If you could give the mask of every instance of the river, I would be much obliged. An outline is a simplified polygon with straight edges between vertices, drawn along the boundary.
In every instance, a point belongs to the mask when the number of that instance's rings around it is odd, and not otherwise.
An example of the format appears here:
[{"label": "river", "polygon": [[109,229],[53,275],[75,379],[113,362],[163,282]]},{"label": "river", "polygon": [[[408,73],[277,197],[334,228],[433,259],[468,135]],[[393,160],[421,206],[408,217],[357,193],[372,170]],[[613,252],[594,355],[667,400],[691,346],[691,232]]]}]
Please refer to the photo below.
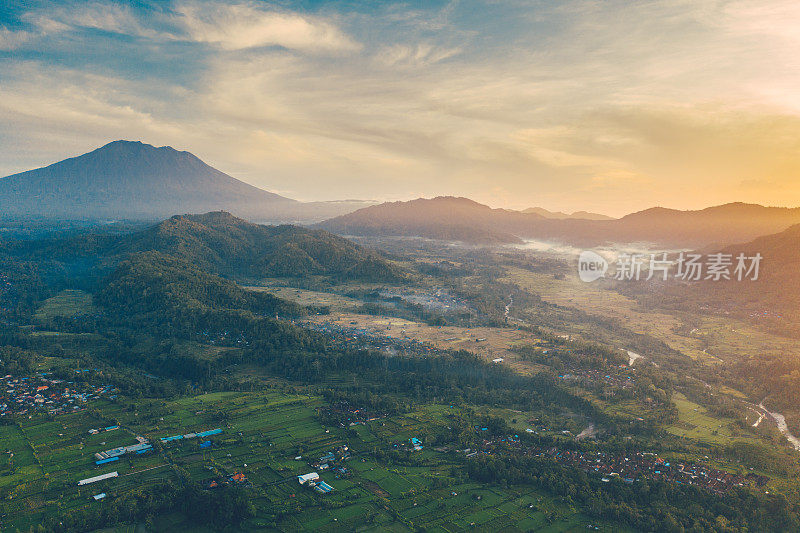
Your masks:
[{"label": "river", "polygon": [[760,403],[758,407],[763,410],[764,413],[774,420],[780,432],[785,436],[787,440],[796,450],[800,451],[800,440],[790,432],[784,416],[779,413],[769,411],[764,405],[765,400]]}]

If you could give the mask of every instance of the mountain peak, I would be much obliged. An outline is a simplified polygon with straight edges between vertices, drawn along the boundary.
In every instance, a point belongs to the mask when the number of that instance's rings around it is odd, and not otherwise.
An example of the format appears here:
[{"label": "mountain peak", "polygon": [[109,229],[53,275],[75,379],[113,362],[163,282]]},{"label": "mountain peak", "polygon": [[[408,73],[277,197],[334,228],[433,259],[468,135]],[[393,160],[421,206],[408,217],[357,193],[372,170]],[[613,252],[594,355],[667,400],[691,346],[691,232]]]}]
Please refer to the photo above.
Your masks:
[{"label": "mountain peak", "polygon": [[35,216],[51,218],[82,219],[111,218],[146,219],[162,218],[178,213],[224,210],[252,218],[263,218],[278,207],[300,205],[294,201],[249,185],[211,167],[189,152],[177,150],[169,146],[156,147],[141,141],[115,140],[85,154],[57,162],[48,166],[0,179],[0,204],[11,207],[2,213],[6,216]]},{"label": "mountain peak", "polygon": [[162,146],[158,147],[138,140],[134,141],[126,140],[114,140],[88,153],[77,157],[98,156],[110,156],[114,157],[125,156],[142,156],[184,158],[206,165],[199,158],[190,152],[177,150],[171,146]]}]

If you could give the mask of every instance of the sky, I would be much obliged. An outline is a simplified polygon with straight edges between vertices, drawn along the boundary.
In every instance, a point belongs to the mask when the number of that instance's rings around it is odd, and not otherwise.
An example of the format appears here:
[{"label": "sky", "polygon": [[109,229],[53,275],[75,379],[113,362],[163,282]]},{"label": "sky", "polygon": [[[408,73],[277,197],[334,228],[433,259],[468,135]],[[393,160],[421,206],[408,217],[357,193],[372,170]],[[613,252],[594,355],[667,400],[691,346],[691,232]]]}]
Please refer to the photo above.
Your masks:
[{"label": "sky", "polygon": [[300,200],[400,200],[441,195],[466,196],[495,207],[522,208],[537,206],[566,211],[586,210],[618,215],[658,205],[689,210],[734,201],[800,207],[800,2],[790,0],[554,1],[495,0],[392,2],[346,0],[282,2],[162,1],[5,1],[0,6],[0,176],[37,168],[122,138],[187,150],[226,173],[268,190]]}]

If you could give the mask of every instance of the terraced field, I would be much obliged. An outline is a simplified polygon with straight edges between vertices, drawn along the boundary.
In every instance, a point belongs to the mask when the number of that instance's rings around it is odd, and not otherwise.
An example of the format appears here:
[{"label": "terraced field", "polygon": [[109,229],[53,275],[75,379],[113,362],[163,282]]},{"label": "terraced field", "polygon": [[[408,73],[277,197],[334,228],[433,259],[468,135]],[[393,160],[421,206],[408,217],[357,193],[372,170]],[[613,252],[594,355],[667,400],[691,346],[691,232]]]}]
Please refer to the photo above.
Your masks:
[{"label": "terraced field", "polygon": [[[453,480],[452,469],[457,466],[447,454],[426,448],[417,455],[425,466],[392,465],[376,460],[374,451],[389,448],[422,434],[432,425],[445,423],[450,407],[429,405],[403,415],[377,420],[350,428],[324,427],[318,420],[319,398],[275,392],[238,393],[231,392],[200,395],[169,402],[139,401],[96,401],[85,411],[52,418],[38,416],[22,420],[19,425],[0,426],[5,455],[0,486],[3,530],[27,530],[48,514],[86,506],[106,505],[116,496],[186,472],[197,482],[244,473],[257,514],[246,526],[252,529],[278,529],[302,531],[337,531],[347,529],[409,531],[421,528],[431,531],[487,530],[524,531],[534,528],[549,531],[584,531],[589,521],[569,506],[530,489],[489,488]],[[320,477],[335,489],[324,496],[298,485],[296,476],[314,469],[305,461],[347,445],[353,456],[344,463],[348,475],[324,471]],[[133,444],[136,436],[144,436],[161,449],[144,456],[128,454],[110,465],[95,466],[93,453],[115,447]],[[212,446],[200,449],[198,439],[183,439],[162,444],[160,438],[220,427],[223,432],[210,438]],[[198,531],[197,527],[174,515],[160,516],[152,526],[155,531]],[[76,481],[112,471],[120,476],[79,488]],[[89,430],[107,426],[112,421],[121,425],[120,429],[90,434]],[[105,491],[108,499],[95,502],[91,496]],[[113,531],[130,531],[123,527]]]}]

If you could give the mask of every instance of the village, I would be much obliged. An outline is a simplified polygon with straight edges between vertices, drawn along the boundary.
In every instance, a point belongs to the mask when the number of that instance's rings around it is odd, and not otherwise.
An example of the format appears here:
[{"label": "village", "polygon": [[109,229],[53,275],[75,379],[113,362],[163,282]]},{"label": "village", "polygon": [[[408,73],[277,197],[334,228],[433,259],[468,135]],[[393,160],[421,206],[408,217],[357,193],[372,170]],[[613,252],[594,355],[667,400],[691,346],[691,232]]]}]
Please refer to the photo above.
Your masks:
[{"label": "village", "polygon": [[343,428],[363,424],[386,417],[386,413],[360,406],[355,406],[346,401],[336,401],[319,409],[318,412],[321,421],[327,424],[336,425]]},{"label": "village", "polygon": [[397,302],[403,300],[412,304],[421,306],[425,309],[445,313],[470,311],[470,307],[466,301],[456,297],[441,289],[426,291],[420,291],[412,292],[384,289],[377,294],[384,300]]},{"label": "village", "polygon": [[29,377],[16,377],[8,375],[2,377],[3,389],[0,393],[0,417],[11,415],[23,415],[36,411],[49,413],[54,415],[78,411],[85,408],[86,402],[104,397],[114,400],[116,391],[111,385],[93,385],[51,378],[46,372]]},{"label": "village", "polygon": [[461,451],[468,459],[479,454],[515,454],[523,456],[547,458],[562,464],[579,468],[586,472],[601,476],[601,482],[608,483],[616,479],[628,484],[648,479],[657,479],[677,483],[701,487],[716,493],[724,493],[736,487],[762,487],[767,484],[768,478],[751,472],[746,474],[728,472],[692,462],[667,460],[651,452],[630,452],[617,454],[600,451],[591,451],[571,450],[560,447],[543,448],[523,443],[517,434],[483,439],[480,450],[467,449]]}]

